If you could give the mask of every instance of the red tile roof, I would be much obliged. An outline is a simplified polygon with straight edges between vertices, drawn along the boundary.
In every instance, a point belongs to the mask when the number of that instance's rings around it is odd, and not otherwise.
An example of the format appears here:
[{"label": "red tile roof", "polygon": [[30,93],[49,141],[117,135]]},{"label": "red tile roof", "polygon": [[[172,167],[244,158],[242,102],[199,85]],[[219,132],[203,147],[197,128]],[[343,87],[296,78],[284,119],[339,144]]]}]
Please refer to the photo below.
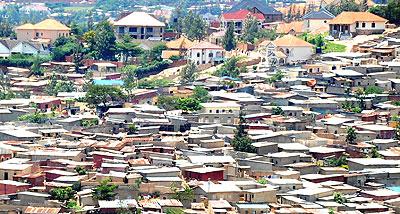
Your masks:
[{"label": "red tile roof", "polygon": [[60,212],[61,208],[42,207],[34,207],[28,206],[25,210],[24,214],[25,213],[34,214],[58,214]]},{"label": "red tile roof", "polygon": [[245,9],[234,12],[228,13],[226,13],[222,14],[222,18],[226,20],[244,20],[250,15],[254,17],[259,20],[265,20],[265,18],[263,14],[259,13],[253,13],[247,10],[243,10]]}]

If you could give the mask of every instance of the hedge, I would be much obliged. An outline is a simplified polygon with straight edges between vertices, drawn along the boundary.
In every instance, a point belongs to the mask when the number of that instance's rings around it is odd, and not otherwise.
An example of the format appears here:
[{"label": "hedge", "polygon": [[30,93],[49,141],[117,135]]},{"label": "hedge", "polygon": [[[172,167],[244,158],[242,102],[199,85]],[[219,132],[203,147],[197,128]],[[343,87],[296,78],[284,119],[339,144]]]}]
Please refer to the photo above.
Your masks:
[{"label": "hedge", "polygon": [[168,61],[157,61],[145,67],[141,66],[137,68],[136,69],[136,74],[139,79],[147,77],[151,75],[157,74],[163,70],[168,68],[171,63]]}]

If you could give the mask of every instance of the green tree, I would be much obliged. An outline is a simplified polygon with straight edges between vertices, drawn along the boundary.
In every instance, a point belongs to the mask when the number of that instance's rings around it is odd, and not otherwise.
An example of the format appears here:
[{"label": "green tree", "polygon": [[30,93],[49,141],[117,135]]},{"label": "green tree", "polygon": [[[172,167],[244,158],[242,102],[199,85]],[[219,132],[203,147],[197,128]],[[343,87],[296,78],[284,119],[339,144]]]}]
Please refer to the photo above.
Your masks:
[{"label": "green tree", "polygon": [[231,23],[227,25],[229,26],[228,27],[224,35],[222,42],[223,46],[226,51],[230,51],[234,49],[235,49],[236,45],[235,37],[234,32],[234,27],[232,23]]},{"label": "green tree", "polygon": [[128,127],[128,134],[135,134],[138,130],[138,129],[135,124],[129,124]]},{"label": "green tree", "polygon": [[80,175],[86,175],[87,173],[85,169],[80,166],[76,166],[78,167],[75,167],[75,171]]},{"label": "green tree", "polygon": [[395,129],[395,138],[396,140],[400,140],[400,123],[398,122]]},{"label": "green tree", "polygon": [[339,192],[335,192],[334,195],[334,200],[336,203],[343,204],[347,202],[347,200],[343,195],[343,194]]},{"label": "green tree", "polygon": [[102,21],[96,25],[95,32],[93,40],[94,44],[92,44],[96,52],[94,54],[95,59],[111,60],[115,59],[116,43],[116,38],[114,32],[113,27],[111,23],[107,21]]},{"label": "green tree", "polygon": [[198,71],[197,67],[195,63],[190,61],[186,66],[182,68],[181,73],[181,84],[186,84],[194,82],[196,80]]},{"label": "green tree", "polygon": [[367,86],[364,91],[364,92],[366,95],[373,94],[381,94],[385,91],[383,89],[377,86]]},{"label": "green tree", "polygon": [[200,102],[196,99],[189,97],[187,98],[182,98],[178,99],[177,105],[177,109],[179,109],[185,111],[196,111],[201,109],[201,107]]},{"label": "green tree", "polygon": [[187,14],[185,7],[186,1],[184,0],[179,0],[179,1],[172,15],[172,17],[170,21],[171,24],[170,25],[173,30],[178,33],[179,37],[183,32],[184,26],[184,19]]},{"label": "green tree", "polygon": [[84,66],[83,61],[85,57],[85,49],[83,44],[81,40],[81,39],[76,38],[75,41],[72,56],[73,56],[73,60],[75,71],[77,74],[80,70],[80,67]]},{"label": "green tree", "polygon": [[122,40],[116,43],[116,48],[119,54],[120,60],[126,64],[128,60],[129,57],[135,57],[143,53],[143,49],[140,47],[138,43],[134,43],[132,42],[132,38],[128,35],[124,35],[126,36],[123,36]]},{"label": "green tree", "polygon": [[357,136],[356,130],[352,127],[348,127],[346,130],[346,143],[350,144],[354,144],[356,142]]},{"label": "green tree", "polygon": [[168,214],[183,214],[185,213],[182,208],[166,208],[166,209],[165,213]]},{"label": "green tree", "polygon": [[360,5],[355,2],[355,0],[339,0],[341,1],[337,4],[338,3],[331,4],[326,7],[326,9],[334,15],[336,16],[345,11],[352,11],[356,12],[360,11]]},{"label": "green tree", "polygon": [[267,180],[264,178],[260,178],[258,181],[257,179],[257,183],[265,185],[266,183],[267,185]]},{"label": "green tree", "polygon": [[248,16],[245,21],[244,24],[243,33],[242,37],[243,41],[248,42],[253,44],[254,43],[259,31],[259,24],[257,19],[253,16]]},{"label": "green tree", "polygon": [[[52,59],[55,61],[64,61],[66,56],[72,55],[79,47],[79,46],[77,43],[77,38],[73,36],[67,37],[64,36],[57,38],[53,44]],[[84,48],[82,47],[81,47],[82,49]]]},{"label": "green tree", "polygon": [[204,88],[200,86],[196,86],[193,91],[193,95],[191,97],[197,100],[202,103],[208,102],[211,98],[207,90]]},{"label": "green tree", "polygon": [[45,114],[45,113],[36,112],[34,113],[28,114],[20,116],[18,119],[20,121],[24,121],[30,123],[36,123],[41,124],[45,123],[51,118],[50,115]]},{"label": "green tree", "polygon": [[140,61],[143,67],[144,66],[148,66],[155,63],[156,62],[162,61],[161,54],[162,56],[162,51],[167,49],[167,47],[165,43],[159,43],[157,44],[149,50],[143,52],[140,56]]},{"label": "green tree", "polygon": [[343,155],[338,158],[334,157],[332,158],[328,158],[326,161],[326,165],[329,166],[334,167],[338,167],[342,166],[347,165],[347,157]]},{"label": "green tree", "polygon": [[5,100],[15,98],[15,94],[10,90],[11,85],[9,76],[6,74],[2,72],[0,72],[0,100]]},{"label": "green tree", "polygon": [[182,185],[182,188],[178,188],[174,186],[171,187],[171,189],[174,193],[172,196],[172,198],[178,200],[182,202],[187,202],[191,203],[195,197],[194,191],[193,190],[188,184],[184,182]]},{"label": "green tree", "polygon": [[278,32],[277,34],[276,29],[260,29],[258,32],[257,36],[256,36],[258,40],[264,39],[272,41],[276,39],[278,36]]},{"label": "green tree", "polygon": [[284,115],[284,112],[281,107],[276,107],[272,108],[272,115]]},{"label": "green tree", "polygon": [[50,77],[49,83],[46,87],[45,89],[46,93],[52,96],[58,96],[56,95],[60,92],[72,92],[76,90],[76,88],[73,82],[69,80],[66,79],[58,80],[57,76],[54,74],[53,73]]},{"label": "green tree", "polygon": [[216,71],[214,75],[221,77],[226,76],[232,77],[235,78],[239,76],[241,70],[239,66],[238,67],[239,58],[237,57],[232,57],[228,59],[227,59],[221,67],[217,70]]},{"label": "green tree", "polygon": [[390,23],[397,24],[397,25],[400,24],[400,1],[396,0],[388,0],[388,1],[387,5],[378,5],[373,7],[369,9],[370,12],[382,17],[388,19]]},{"label": "green tree", "polygon": [[373,158],[380,158],[383,156],[377,151],[379,150],[375,147],[373,147],[370,152],[370,157]]},{"label": "green tree", "polygon": [[44,74],[44,70],[41,66],[41,62],[42,64],[43,62],[41,59],[39,55],[35,56],[33,63],[31,67],[31,71],[33,75],[38,76],[43,76]]},{"label": "green tree", "polygon": [[184,17],[183,22],[183,33],[191,40],[196,40],[201,41],[206,35],[206,29],[207,27],[205,22],[200,15],[197,14],[191,11],[189,11],[189,13]]},{"label": "green tree", "polygon": [[125,97],[123,93],[120,88],[113,86],[95,85],[91,85],[88,90],[85,97],[86,102],[92,106],[96,106],[102,103],[104,107],[107,107],[107,103],[110,101],[119,101],[124,100]]},{"label": "green tree", "polygon": [[271,84],[282,80],[285,75],[284,74],[281,70],[277,70],[268,80],[269,84],[270,82]]},{"label": "green tree", "polygon": [[71,187],[67,187],[63,188],[55,188],[51,190],[50,191],[49,193],[53,199],[63,202],[69,201],[69,200],[73,199],[76,193]]},{"label": "green tree", "polygon": [[117,194],[117,193],[113,192],[118,188],[118,186],[114,184],[110,184],[108,183],[112,180],[108,179],[107,179],[100,181],[100,185],[96,186],[94,189],[93,193],[92,193],[94,198],[98,200],[105,200],[109,201],[114,200],[114,199]]},{"label": "green tree", "polygon": [[168,111],[177,109],[178,104],[177,99],[178,101],[178,98],[173,96],[168,96],[162,95],[158,97],[157,106],[164,109]]},{"label": "green tree", "polygon": [[133,90],[135,90],[138,86],[138,80],[136,74],[136,72],[137,66],[133,65],[126,65],[120,69],[121,74],[122,72],[123,80],[123,88],[127,93],[128,98],[131,98],[132,96]]},{"label": "green tree", "polygon": [[355,92],[355,95],[354,95],[357,100],[358,100],[359,106],[362,110],[365,109],[365,96],[366,96],[365,92],[362,88],[358,88]]},{"label": "green tree", "polygon": [[96,36],[96,32],[93,30],[91,30],[83,34],[82,40],[86,43],[87,48],[87,52],[90,57],[95,57],[97,50],[96,52],[95,40]]},{"label": "green tree", "polygon": [[84,30],[82,26],[74,22],[70,25],[72,35],[78,36],[79,37],[83,36],[84,32]]},{"label": "green tree", "polygon": [[235,133],[234,139],[232,140],[231,144],[233,147],[235,151],[247,152],[252,153],[256,152],[256,150],[254,146],[252,146],[253,141],[250,139],[246,131],[245,126],[246,121],[245,121],[244,117],[241,112],[239,119],[239,124]]}]

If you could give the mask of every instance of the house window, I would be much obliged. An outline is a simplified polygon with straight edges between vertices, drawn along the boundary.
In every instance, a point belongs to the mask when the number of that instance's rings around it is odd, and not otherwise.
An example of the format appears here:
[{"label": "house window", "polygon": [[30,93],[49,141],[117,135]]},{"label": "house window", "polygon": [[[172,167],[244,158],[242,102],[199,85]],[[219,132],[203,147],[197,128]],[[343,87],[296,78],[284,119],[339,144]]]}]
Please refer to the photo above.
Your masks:
[{"label": "house window", "polygon": [[4,172],[4,180],[8,180],[8,172]]},{"label": "house window", "polygon": [[39,33],[37,31],[36,36],[37,37],[39,37]]},{"label": "house window", "polygon": [[130,27],[129,30],[129,32],[134,33],[132,32],[137,32],[137,27]]},{"label": "house window", "polygon": [[216,113],[219,113],[219,110],[216,110]]},{"label": "house window", "polygon": [[372,28],[375,28],[376,26],[375,22],[374,24],[373,22],[371,25]]},{"label": "house window", "polygon": [[213,53],[211,53],[213,52],[209,53],[209,57],[212,58],[213,57]]},{"label": "house window", "polygon": [[362,24],[362,28],[365,28],[366,27],[366,23],[364,21]]},{"label": "house window", "polygon": [[356,28],[359,28],[359,22],[356,22]]},{"label": "house window", "polygon": [[197,57],[200,57],[200,53],[197,53]]},{"label": "house window", "polygon": [[153,28],[152,27],[148,27],[147,26],[146,31],[152,33],[153,32]]},{"label": "house window", "polygon": [[125,28],[123,27],[119,27],[119,32],[120,34],[124,34],[125,32]]},{"label": "house window", "polygon": [[212,113],[212,110],[209,110],[209,113]]},{"label": "house window", "polygon": [[160,33],[163,33],[163,28],[160,28]]}]

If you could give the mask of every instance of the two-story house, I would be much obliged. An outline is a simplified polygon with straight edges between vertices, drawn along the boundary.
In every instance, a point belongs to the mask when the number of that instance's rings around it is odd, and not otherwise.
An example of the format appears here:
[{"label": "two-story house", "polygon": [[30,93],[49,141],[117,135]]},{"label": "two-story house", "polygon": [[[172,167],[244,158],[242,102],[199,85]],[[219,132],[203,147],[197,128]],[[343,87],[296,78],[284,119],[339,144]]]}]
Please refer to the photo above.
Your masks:
[{"label": "two-story house", "polygon": [[361,35],[380,34],[384,32],[386,23],[388,20],[376,15],[369,12],[343,12],[329,22],[329,29],[330,35],[336,38],[344,39],[352,37],[352,36]]},{"label": "two-story house", "polygon": [[199,42],[201,43],[196,44],[189,48],[188,55],[188,59],[197,64],[197,65],[210,64],[217,64],[224,61],[224,49],[220,46],[211,43],[206,41]]},{"label": "two-story house", "polygon": [[134,39],[162,38],[164,31],[165,27],[165,23],[161,22],[151,15],[144,12],[133,12],[114,22],[114,26],[116,27],[116,31],[117,37],[121,38],[122,36],[126,35],[130,35]]}]

